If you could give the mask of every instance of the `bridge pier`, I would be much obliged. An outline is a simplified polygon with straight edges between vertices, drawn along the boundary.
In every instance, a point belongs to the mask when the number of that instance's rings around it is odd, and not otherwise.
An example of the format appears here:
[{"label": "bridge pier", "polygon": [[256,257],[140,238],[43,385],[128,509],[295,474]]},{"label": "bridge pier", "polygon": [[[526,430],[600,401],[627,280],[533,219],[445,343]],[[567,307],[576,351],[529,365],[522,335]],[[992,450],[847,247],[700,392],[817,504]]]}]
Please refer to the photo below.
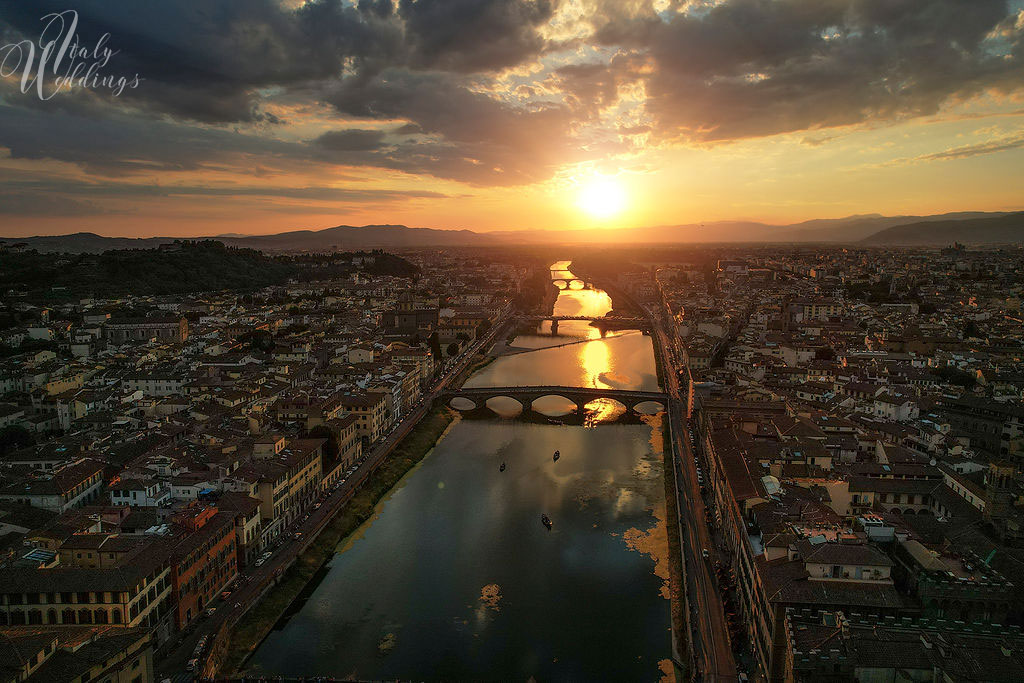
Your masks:
[{"label": "bridge pier", "polygon": [[557,419],[563,420],[566,424],[575,425],[583,425],[585,422],[585,409],[578,407],[575,411]]}]

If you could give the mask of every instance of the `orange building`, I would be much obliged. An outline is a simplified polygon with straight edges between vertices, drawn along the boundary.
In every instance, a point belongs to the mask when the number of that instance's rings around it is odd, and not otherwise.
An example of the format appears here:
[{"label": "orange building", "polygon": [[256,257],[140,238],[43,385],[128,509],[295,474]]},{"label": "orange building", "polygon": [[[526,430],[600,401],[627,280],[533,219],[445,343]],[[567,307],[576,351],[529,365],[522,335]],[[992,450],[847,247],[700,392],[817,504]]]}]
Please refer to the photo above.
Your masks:
[{"label": "orange building", "polygon": [[175,616],[178,629],[183,628],[199,616],[212,600],[237,577],[238,570],[234,512],[220,512],[216,506],[195,504],[171,518],[180,534],[173,540],[172,563],[172,587],[176,612]]}]

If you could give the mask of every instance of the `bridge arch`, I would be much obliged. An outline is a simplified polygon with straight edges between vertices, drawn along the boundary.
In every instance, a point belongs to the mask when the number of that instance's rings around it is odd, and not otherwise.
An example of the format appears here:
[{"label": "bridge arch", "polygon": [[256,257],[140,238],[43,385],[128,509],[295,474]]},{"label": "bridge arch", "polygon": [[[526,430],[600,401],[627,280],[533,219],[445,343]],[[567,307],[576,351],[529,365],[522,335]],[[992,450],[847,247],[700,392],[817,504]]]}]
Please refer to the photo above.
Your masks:
[{"label": "bridge arch", "polygon": [[[580,413],[584,405],[583,400],[573,396],[570,392],[550,392],[537,395],[531,398],[524,399],[528,404],[530,409],[541,414],[547,414],[550,412],[562,415],[566,415],[576,413]],[[544,403],[553,403],[552,399],[561,399],[574,406],[568,410],[560,413],[557,411],[544,409]],[[538,401],[541,405],[538,408]]]},{"label": "bridge arch", "polygon": [[[525,400],[505,394],[496,394],[486,399],[483,404],[493,413],[502,417],[514,417],[520,415],[527,410],[528,404]],[[519,407],[517,409],[512,407],[512,404]]]},{"label": "bridge arch", "polygon": [[467,412],[475,410],[479,407],[474,399],[463,396],[453,395],[447,402],[448,407],[459,412]]},{"label": "bridge arch", "polygon": [[651,415],[666,411],[666,405],[664,401],[658,400],[643,400],[645,401],[640,401],[633,405],[633,411],[644,415]]}]

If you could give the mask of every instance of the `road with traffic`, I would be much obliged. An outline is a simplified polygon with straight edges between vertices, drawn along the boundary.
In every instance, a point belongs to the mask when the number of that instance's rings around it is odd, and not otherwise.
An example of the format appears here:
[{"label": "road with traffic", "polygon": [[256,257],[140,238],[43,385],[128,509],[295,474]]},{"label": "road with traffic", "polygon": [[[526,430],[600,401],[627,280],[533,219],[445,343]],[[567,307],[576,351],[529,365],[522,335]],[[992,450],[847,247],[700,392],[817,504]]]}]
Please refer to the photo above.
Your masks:
[{"label": "road with traffic", "polygon": [[707,514],[698,474],[698,461],[691,441],[690,430],[679,381],[679,371],[686,366],[674,359],[681,358],[674,335],[667,334],[660,314],[645,308],[659,343],[654,345],[664,372],[665,388],[669,396],[667,409],[674,454],[673,461],[677,489],[678,521],[690,614],[693,672],[694,679],[705,681],[736,681],[737,674],[720,593],[713,577],[713,566],[716,550],[706,522]]}]

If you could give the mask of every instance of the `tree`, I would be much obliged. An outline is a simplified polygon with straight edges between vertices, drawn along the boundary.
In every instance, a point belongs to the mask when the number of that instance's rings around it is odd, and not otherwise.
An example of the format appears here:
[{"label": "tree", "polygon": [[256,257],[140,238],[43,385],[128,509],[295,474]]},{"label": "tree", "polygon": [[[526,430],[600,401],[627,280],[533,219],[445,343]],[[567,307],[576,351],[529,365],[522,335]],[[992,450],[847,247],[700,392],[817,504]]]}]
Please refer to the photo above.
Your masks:
[{"label": "tree", "polygon": [[970,373],[951,366],[938,367],[931,370],[932,374],[951,384],[959,385],[967,390],[973,389],[976,384],[977,380],[976,376]]},{"label": "tree", "polygon": [[6,455],[17,450],[31,446],[35,443],[34,435],[28,430],[20,425],[10,425],[0,430],[0,454]]},{"label": "tree", "polygon": [[454,356],[458,354],[459,350],[459,345],[453,341],[452,343],[448,345],[447,350],[447,354],[450,356]]},{"label": "tree", "polygon": [[469,341],[469,335],[464,332],[459,332],[456,336],[457,339],[462,342]]},{"label": "tree", "polygon": [[340,449],[334,431],[325,425],[318,425],[309,430],[307,434],[308,438],[319,439],[317,438],[327,439],[322,449],[322,458],[326,470],[328,465],[333,465],[337,460]]},{"label": "tree", "polygon": [[439,363],[442,356],[442,351],[437,333],[433,332],[429,338],[429,342],[431,350],[436,362]]},{"label": "tree", "polygon": [[250,350],[268,352],[274,350],[275,342],[272,333],[266,330],[258,330],[241,335],[239,341],[247,346]]}]

